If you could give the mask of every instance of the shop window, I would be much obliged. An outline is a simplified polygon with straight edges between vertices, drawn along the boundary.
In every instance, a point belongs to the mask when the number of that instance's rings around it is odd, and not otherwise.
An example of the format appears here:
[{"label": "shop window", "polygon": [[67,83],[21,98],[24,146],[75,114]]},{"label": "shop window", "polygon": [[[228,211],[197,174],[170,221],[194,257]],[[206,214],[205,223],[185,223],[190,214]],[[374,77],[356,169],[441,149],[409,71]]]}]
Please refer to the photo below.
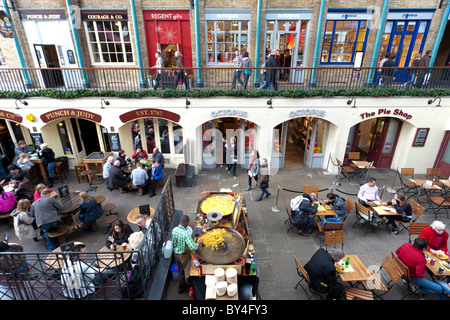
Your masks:
[{"label": "shop window", "polygon": [[273,149],[273,154],[279,154],[281,155],[283,151],[283,133],[282,128],[283,130],[283,125],[282,123],[280,124],[274,128],[273,133],[273,146],[272,151]]},{"label": "shop window", "polygon": [[[155,131],[155,122],[153,118],[145,118],[144,120],[146,145],[147,147],[147,151],[149,154],[152,153],[154,148],[158,146],[156,140],[157,134]],[[143,142],[140,143],[143,145]]]},{"label": "shop window", "polygon": [[63,147],[64,153],[64,154],[68,155],[72,155],[74,153],[73,152],[69,137],[65,122],[63,121],[57,123],[57,128],[62,147]]},{"label": "shop window", "polygon": [[323,149],[325,142],[326,133],[327,129],[327,122],[323,120],[319,119],[317,121],[317,128],[316,135],[313,152],[316,153],[323,153]]},{"label": "shop window", "polygon": [[[183,135],[181,126],[169,120],[158,118],[145,118],[130,124],[130,129],[132,133],[133,144],[136,150],[137,146],[139,146],[146,150],[148,154],[152,153],[154,148],[157,147],[164,154],[169,154],[173,152],[176,154],[183,154]],[[143,121],[145,135],[145,139],[143,142],[141,135],[142,134],[139,125],[140,121]],[[173,143],[171,142],[173,136]]]},{"label": "shop window", "polygon": [[175,123],[173,123],[173,130],[174,140],[175,154],[183,154],[183,144],[184,146],[183,140],[183,136],[182,127],[179,125]]},{"label": "shop window", "polygon": [[208,56],[207,64],[212,64],[231,63],[235,57],[235,51],[238,50],[242,53],[248,51],[248,37],[249,33],[248,29],[249,25],[249,21],[207,21],[206,27],[207,29],[206,35],[207,39],[206,40]]},{"label": "shop window", "polygon": [[367,21],[357,20],[352,21],[328,20],[326,25],[322,49],[321,63],[324,64],[330,63],[331,64],[353,64],[354,56],[355,51],[364,51],[366,45],[368,25]]},{"label": "shop window", "polygon": [[134,63],[132,44],[128,25],[128,21],[84,21],[89,50],[91,57],[92,64],[119,64]]}]

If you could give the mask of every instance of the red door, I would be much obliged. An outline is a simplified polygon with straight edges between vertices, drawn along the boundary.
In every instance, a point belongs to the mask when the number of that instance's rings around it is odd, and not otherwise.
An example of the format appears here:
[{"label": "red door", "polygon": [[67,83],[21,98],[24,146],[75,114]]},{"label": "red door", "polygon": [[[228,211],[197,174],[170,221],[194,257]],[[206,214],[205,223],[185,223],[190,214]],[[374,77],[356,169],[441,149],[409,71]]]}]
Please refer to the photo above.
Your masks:
[{"label": "red door", "polygon": [[375,128],[372,139],[367,161],[374,161],[373,165],[377,168],[390,168],[395,151],[402,125],[401,121],[394,118],[378,118],[376,123]]},{"label": "red door", "polygon": [[439,150],[437,159],[434,167],[442,169],[441,170],[441,174],[446,176],[450,176],[450,148],[448,148],[450,139],[450,131],[446,131],[444,138],[442,142],[440,150]]}]

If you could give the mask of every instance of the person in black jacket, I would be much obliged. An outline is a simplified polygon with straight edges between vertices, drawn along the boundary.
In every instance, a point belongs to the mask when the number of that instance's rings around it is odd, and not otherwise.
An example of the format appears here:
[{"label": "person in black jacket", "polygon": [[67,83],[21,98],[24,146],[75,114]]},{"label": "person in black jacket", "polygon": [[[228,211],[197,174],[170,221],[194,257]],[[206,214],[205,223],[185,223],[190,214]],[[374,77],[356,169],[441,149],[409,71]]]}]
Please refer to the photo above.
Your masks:
[{"label": "person in black jacket", "polygon": [[[395,53],[391,53],[388,60],[384,62],[381,74],[384,86],[385,87],[390,87],[392,84],[394,77],[395,73],[395,69],[392,67],[395,67],[395,63],[394,59],[396,58],[396,54]],[[390,69],[385,69],[385,68],[389,68]]]},{"label": "person in black jacket", "polygon": [[[268,75],[268,88],[270,89],[273,84],[273,90],[277,91],[277,80],[276,75],[277,69],[270,69],[267,71]],[[266,67],[270,67],[277,68],[278,66],[276,59],[276,50],[272,49],[267,62]]]},{"label": "person in black jacket", "polygon": [[126,191],[126,188],[130,180],[130,177],[127,177],[123,172],[120,166],[121,165],[120,160],[115,160],[114,165],[110,167],[109,175],[108,188],[112,190],[115,189],[123,188],[123,193],[127,192]]},{"label": "person in black jacket", "polygon": [[122,220],[117,220],[112,223],[112,226],[108,234],[108,237],[106,242],[105,243],[106,247],[112,249],[110,250],[114,250],[116,249],[116,245],[120,246],[124,243],[128,243],[128,239],[129,237],[133,232],[131,228],[128,224],[124,224]]},{"label": "person in black jacket", "polygon": [[335,267],[335,263],[341,260],[345,255],[343,251],[339,249],[334,249],[330,255],[324,248],[319,248],[304,267],[308,273],[310,280],[310,287],[315,291],[322,293],[328,293],[326,300],[336,300],[341,296],[344,290],[344,285],[337,281],[337,272]]},{"label": "person in black jacket", "polygon": [[50,183],[48,186],[49,188],[53,187],[54,177],[54,169],[56,165],[56,162],[55,155],[52,149],[48,147],[47,143],[42,143],[40,146],[41,151],[39,153],[39,158],[43,158],[44,160],[44,165],[47,165],[48,172]]},{"label": "person in black jacket", "polygon": [[318,203],[313,204],[316,198],[316,194],[313,193],[309,194],[304,193],[304,194],[297,197],[291,200],[291,222],[298,230],[298,234],[305,236],[309,236],[308,231],[315,223],[314,219],[310,218],[309,215],[316,214],[318,207]]}]

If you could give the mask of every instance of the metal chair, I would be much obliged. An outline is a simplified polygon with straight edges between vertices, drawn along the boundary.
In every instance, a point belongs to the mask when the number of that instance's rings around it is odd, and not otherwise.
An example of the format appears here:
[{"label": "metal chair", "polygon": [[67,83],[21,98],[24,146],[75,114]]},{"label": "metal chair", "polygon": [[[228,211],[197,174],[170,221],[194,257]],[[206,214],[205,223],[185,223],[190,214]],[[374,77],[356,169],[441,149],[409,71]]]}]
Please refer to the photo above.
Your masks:
[{"label": "metal chair", "polygon": [[346,215],[342,221],[342,222],[346,222],[345,221],[354,207],[353,202],[350,198],[347,198],[345,205],[346,205]]},{"label": "metal chair", "polygon": [[290,227],[289,228],[287,231],[287,233],[292,229],[295,227],[291,222],[291,211],[288,207],[284,198],[283,201],[286,209],[287,215],[288,213],[288,217],[285,221],[284,224],[288,223]]},{"label": "metal chair", "polygon": [[337,177],[341,176],[341,179],[338,181],[341,182],[344,178],[347,179],[350,183],[350,178],[354,176],[355,175],[357,171],[353,168],[349,166],[344,166],[339,159],[335,159],[337,160],[338,172],[339,173],[335,176]]},{"label": "metal chair", "polygon": [[419,286],[418,286],[414,284],[409,281],[410,277],[409,274],[409,270],[406,266],[398,257],[394,252],[390,252],[392,257],[395,262],[396,267],[397,267],[401,274],[401,278],[406,287],[407,287],[408,293],[404,295],[401,299],[402,300],[409,296],[413,294],[420,298],[419,294],[418,293]]},{"label": "metal chair", "polygon": [[319,189],[318,186],[303,186],[303,193],[309,194],[313,193],[316,194],[316,198],[318,198],[319,193]]},{"label": "metal chair", "polygon": [[425,210],[425,208],[416,201],[413,199],[409,200],[409,202],[411,206],[413,214],[413,219],[412,217],[411,221],[407,222],[398,221],[399,225],[400,231],[405,229],[408,230],[409,230],[409,226],[411,222],[416,222],[417,220]]},{"label": "metal chair", "polygon": [[401,186],[400,190],[406,195],[411,194],[411,197],[416,195],[418,191],[418,185],[411,181],[407,181],[403,179],[404,177],[408,179],[414,179],[414,168],[401,168],[400,172],[397,171],[399,178]]},{"label": "metal chair", "polygon": [[374,296],[383,300],[382,296],[388,293],[397,283],[400,279],[402,275],[393,258],[391,255],[387,255],[383,261],[378,271],[372,270],[370,279],[362,282],[361,283],[366,290],[371,290]]},{"label": "metal chair", "polygon": [[346,286],[345,289],[347,300],[374,300],[374,298],[373,293],[368,291],[362,290],[352,287],[350,287]]},{"label": "metal chair", "polygon": [[[375,222],[374,217],[374,213],[372,209],[368,207],[362,206],[359,202],[355,201],[355,205],[356,209],[355,212],[356,216],[356,220],[353,226],[352,227],[354,229],[355,225],[359,224],[366,227],[370,227],[371,227],[372,231],[372,232],[382,224],[382,222]],[[370,228],[367,228],[366,233],[365,231],[364,235],[365,237],[368,232]]]},{"label": "metal chair", "polygon": [[329,251],[328,250],[328,245],[333,244],[335,249],[337,244],[341,244],[341,248],[343,251],[344,245],[344,230],[335,230],[333,231],[326,231],[324,232],[325,238],[324,236],[325,250]]},{"label": "metal chair", "polygon": [[421,231],[425,228],[430,226],[430,224],[426,223],[420,223],[410,222],[409,225],[409,243],[412,243],[411,235],[420,235]]},{"label": "metal chair", "polygon": [[[309,301],[312,297],[317,296],[322,300],[323,300],[322,294],[312,289],[310,280],[308,272],[307,272],[298,260],[294,254],[294,258],[298,275],[300,278],[300,280],[295,287],[296,290],[298,286],[301,286],[308,298]],[[305,287],[301,284],[304,280],[307,284],[310,291],[312,295],[310,296],[307,291]]]}]

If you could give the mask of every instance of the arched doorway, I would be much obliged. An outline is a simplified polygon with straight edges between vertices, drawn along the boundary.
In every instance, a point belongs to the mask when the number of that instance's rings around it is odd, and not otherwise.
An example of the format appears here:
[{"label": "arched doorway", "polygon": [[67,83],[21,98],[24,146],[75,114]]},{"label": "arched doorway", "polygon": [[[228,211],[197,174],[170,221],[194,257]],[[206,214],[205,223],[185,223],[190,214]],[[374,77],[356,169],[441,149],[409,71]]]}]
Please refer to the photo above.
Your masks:
[{"label": "arched doorway", "polygon": [[373,166],[377,168],[390,168],[396,149],[398,138],[400,134],[403,123],[401,120],[390,117],[382,117],[365,120],[350,128],[350,130],[346,146],[346,152],[344,163],[348,163],[348,152],[359,152],[360,156],[360,160],[373,161]]},{"label": "arched doorway", "polygon": [[322,118],[305,116],[291,119],[276,126],[273,133],[272,160],[273,164],[278,164],[279,168],[323,168],[325,153],[330,127],[330,123]]}]

